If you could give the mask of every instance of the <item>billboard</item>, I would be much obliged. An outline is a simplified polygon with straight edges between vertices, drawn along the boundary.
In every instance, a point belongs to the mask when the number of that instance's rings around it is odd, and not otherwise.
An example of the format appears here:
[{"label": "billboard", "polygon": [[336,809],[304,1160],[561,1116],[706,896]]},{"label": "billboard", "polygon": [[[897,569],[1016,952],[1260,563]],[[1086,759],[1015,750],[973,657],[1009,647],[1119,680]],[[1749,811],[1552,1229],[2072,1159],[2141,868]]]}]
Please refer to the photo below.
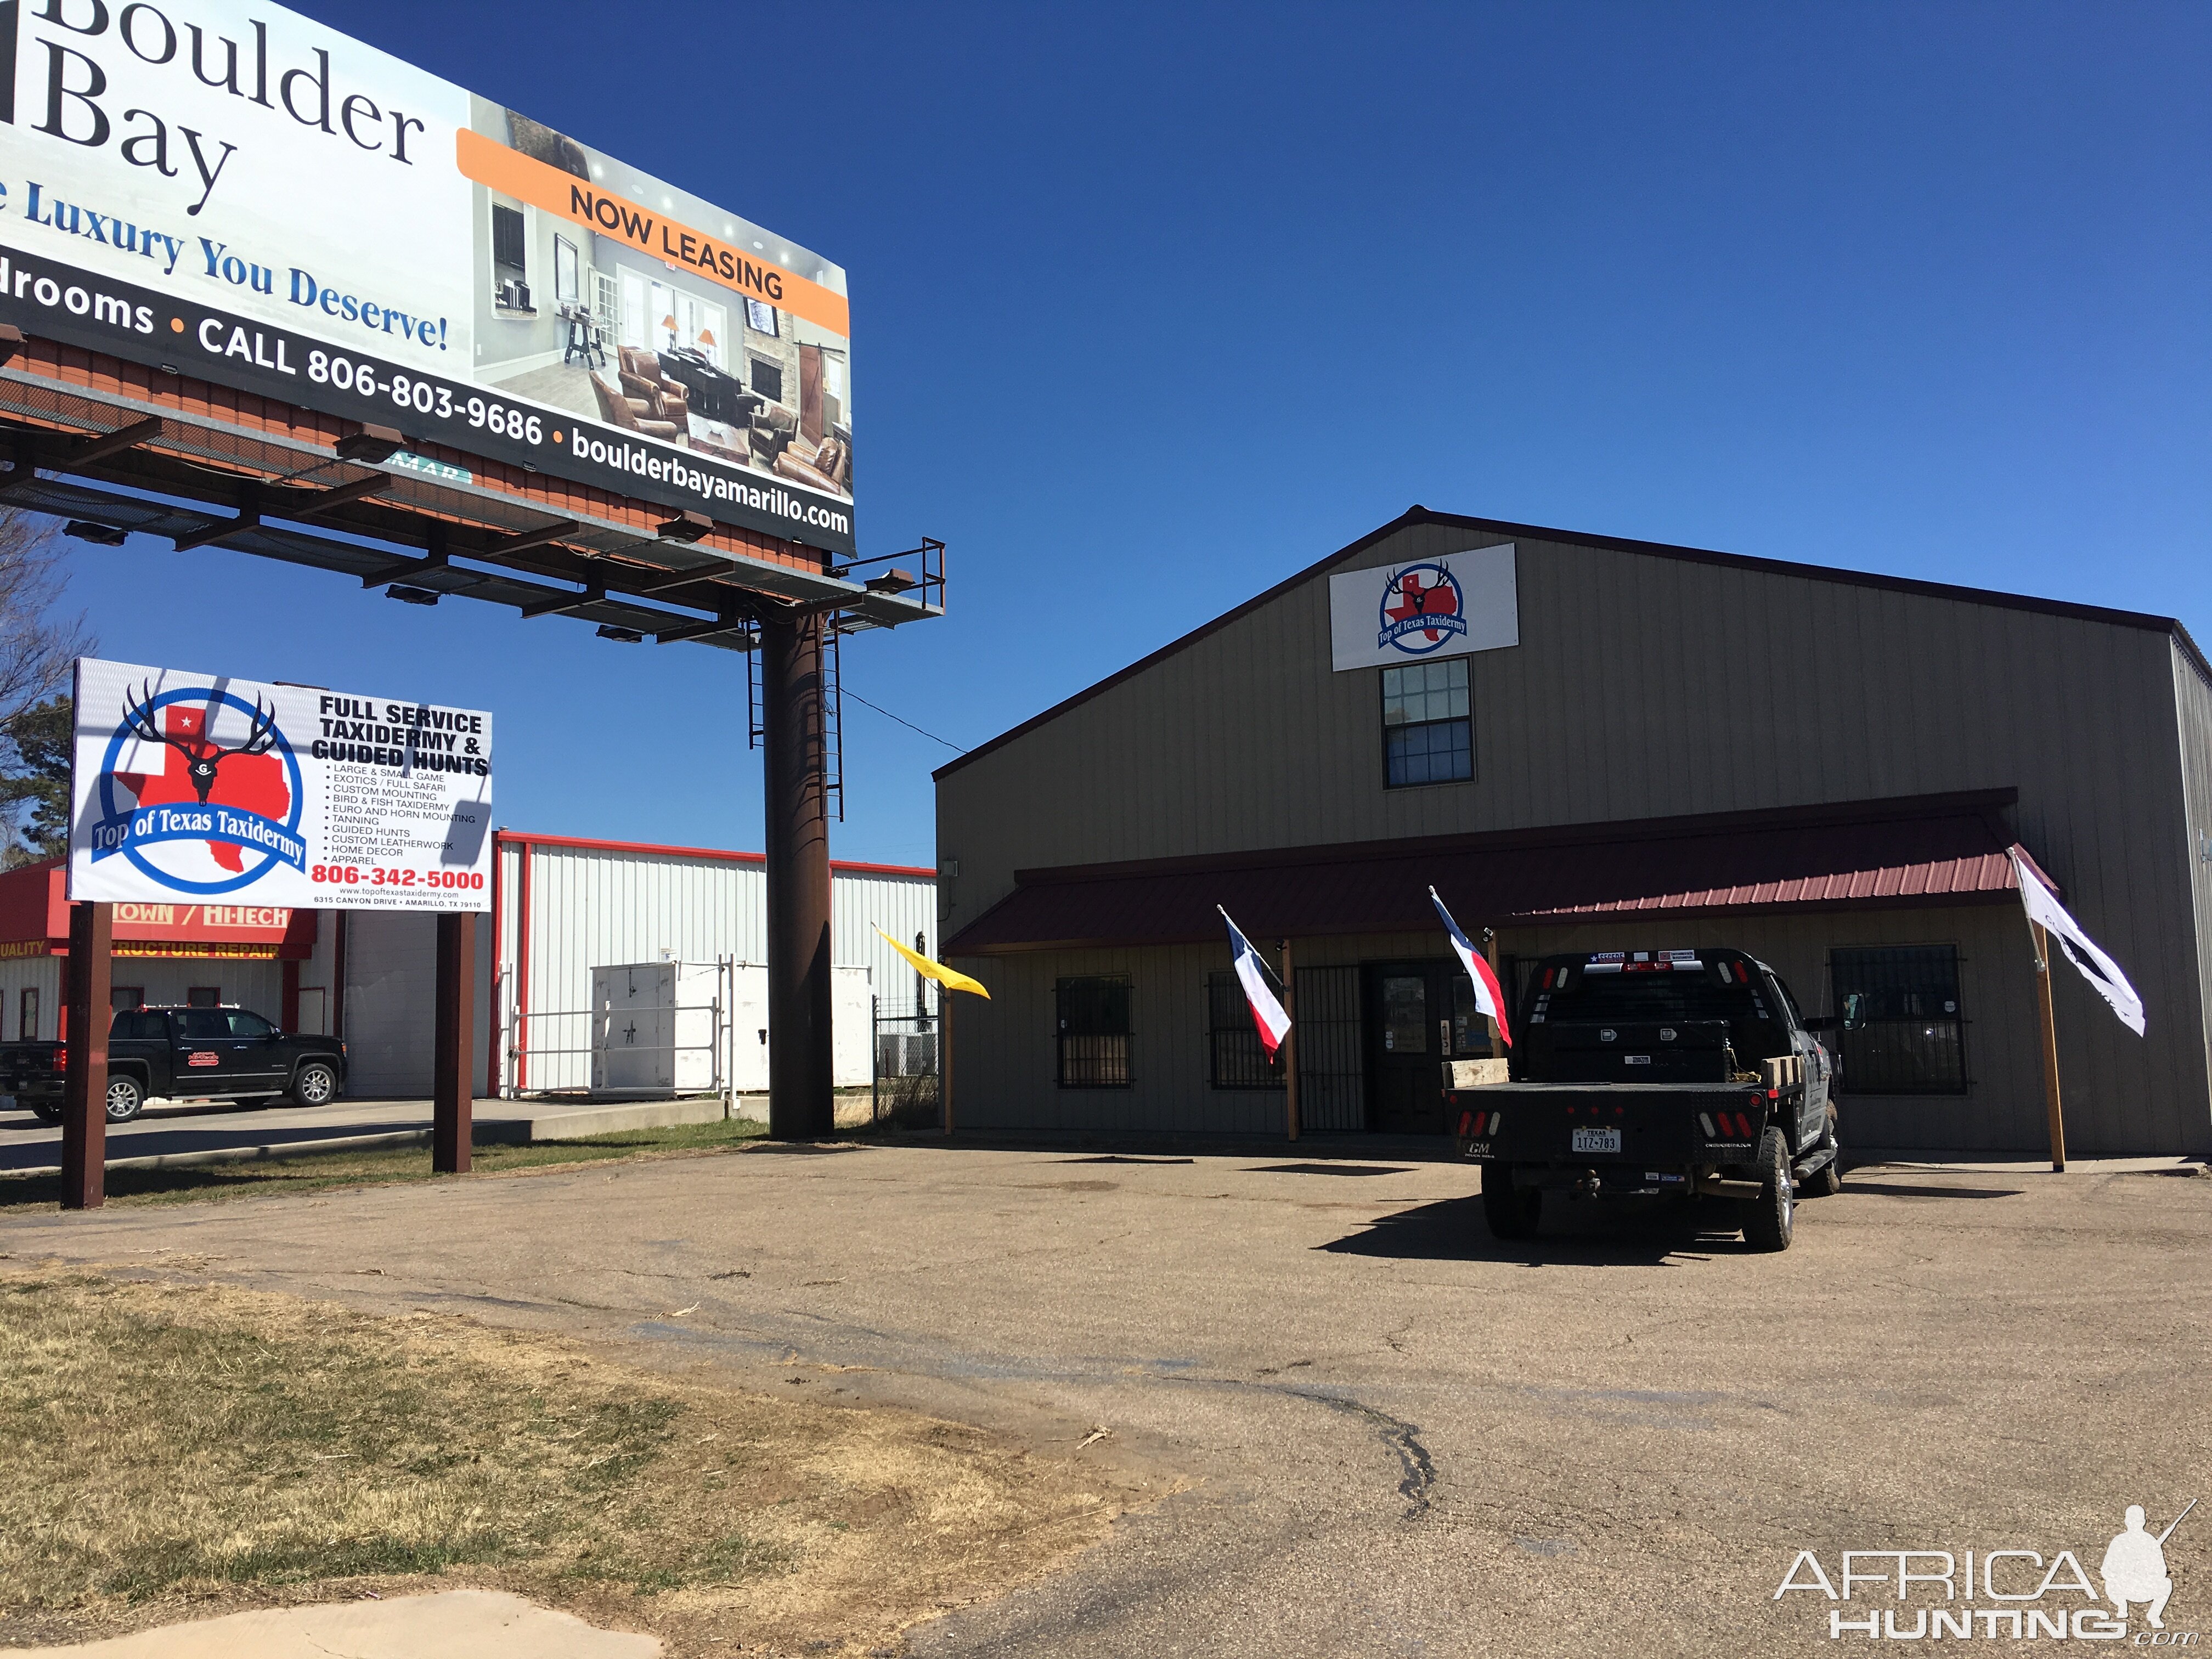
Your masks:
[{"label": "billboard", "polygon": [[523,116],[282,7],[233,0],[0,0],[0,319],[36,335],[401,431],[407,435],[842,553],[854,550],[849,324],[844,271],[792,242]]},{"label": "billboard", "polygon": [[436,704],[85,659],[76,664],[69,898],[158,905],[214,900],[228,915],[270,915],[289,908],[488,911],[490,901],[492,733],[489,714]]},{"label": "billboard", "polygon": [[1431,658],[1445,658],[1518,645],[1516,549],[1510,543],[1400,565],[1376,567],[1329,577],[1333,670],[1339,672],[1371,666],[1400,666]]}]

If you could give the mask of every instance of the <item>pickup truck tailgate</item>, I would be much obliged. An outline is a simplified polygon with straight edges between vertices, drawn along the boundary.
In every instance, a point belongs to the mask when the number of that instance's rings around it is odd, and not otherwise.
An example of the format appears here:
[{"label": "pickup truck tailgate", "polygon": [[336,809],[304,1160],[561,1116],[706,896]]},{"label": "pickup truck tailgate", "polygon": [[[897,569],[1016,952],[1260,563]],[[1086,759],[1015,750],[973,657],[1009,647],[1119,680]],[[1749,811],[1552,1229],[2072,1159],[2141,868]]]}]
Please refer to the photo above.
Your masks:
[{"label": "pickup truck tailgate", "polygon": [[1771,1103],[1766,1089],[1757,1084],[1651,1084],[1512,1083],[1449,1091],[1447,1098],[1462,1157],[1480,1161],[1540,1164],[1650,1164],[1653,1165],[1735,1162],[1749,1157],[1765,1125]]}]

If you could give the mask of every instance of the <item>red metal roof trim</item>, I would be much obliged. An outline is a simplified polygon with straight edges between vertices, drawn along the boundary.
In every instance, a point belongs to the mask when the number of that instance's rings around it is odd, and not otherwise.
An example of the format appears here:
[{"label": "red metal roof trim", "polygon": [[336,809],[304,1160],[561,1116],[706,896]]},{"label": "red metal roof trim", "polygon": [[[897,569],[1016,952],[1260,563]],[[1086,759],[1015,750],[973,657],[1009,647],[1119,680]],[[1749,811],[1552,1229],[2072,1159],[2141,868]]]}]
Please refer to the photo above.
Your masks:
[{"label": "red metal roof trim", "polygon": [[1425,889],[1433,883],[1467,927],[1555,924],[1609,916],[1719,915],[2000,901],[2015,880],[1998,805],[2002,796],[1938,798],[1739,815],[1734,827],[1714,817],[1613,826],[1569,826],[1550,832],[1256,854],[1248,860],[1162,860],[1160,866],[1021,872],[1014,892],[951,940],[947,954],[970,956],[1042,949],[1207,942],[1221,935],[1214,905],[1224,905],[1253,938],[1437,932]]},{"label": "red metal roof trim", "polygon": [[[765,864],[764,854],[726,849],[711,849],[672,845],[635,843],[501,829],[495,833],[499,842],[703,860],[759,866]],[[938,872],[927,867],[831,860],[831,870],[853,873],[884,874],[935,880]]]}]

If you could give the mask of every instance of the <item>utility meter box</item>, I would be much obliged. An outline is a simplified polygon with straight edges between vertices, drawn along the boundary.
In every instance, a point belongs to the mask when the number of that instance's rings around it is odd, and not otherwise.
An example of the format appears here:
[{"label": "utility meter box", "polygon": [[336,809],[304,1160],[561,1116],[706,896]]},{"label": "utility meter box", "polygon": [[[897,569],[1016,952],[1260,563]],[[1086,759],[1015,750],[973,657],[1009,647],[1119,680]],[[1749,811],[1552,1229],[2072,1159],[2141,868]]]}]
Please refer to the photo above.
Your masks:
[{"label": "utility meter box", "polygon": [[720,964],[659,962],[592,969],[591,1091],[596,1095],[712,1093],[725,1087],[728,1074],[730,969]]}]

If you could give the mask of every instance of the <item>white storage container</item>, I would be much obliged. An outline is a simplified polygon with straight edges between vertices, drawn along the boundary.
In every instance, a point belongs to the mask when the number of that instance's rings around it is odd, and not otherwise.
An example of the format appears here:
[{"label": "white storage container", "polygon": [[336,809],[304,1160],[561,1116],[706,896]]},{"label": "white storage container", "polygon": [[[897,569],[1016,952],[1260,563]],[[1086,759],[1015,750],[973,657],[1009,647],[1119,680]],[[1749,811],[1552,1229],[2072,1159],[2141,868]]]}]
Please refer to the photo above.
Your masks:
[{"label": "white storage container", "polygon": [[591,1089],[594,1094],[701,1094],[722,1091],[729,1076],[728,969],[724,965],[661,962],[592,969]]},{"label": "white storage container", "polygon": [[[870,1046],[873,1028],[873,1006],[870,968],[860,966],[832,968],[833,1085],[840,1088],[866,1087],[872,1080]],[[762,1093],[769,1089],[769,1052],[766,967],[742,963],[735,968],[732,1026],[733,1050],[731,1074],[737,1092]]]}]

